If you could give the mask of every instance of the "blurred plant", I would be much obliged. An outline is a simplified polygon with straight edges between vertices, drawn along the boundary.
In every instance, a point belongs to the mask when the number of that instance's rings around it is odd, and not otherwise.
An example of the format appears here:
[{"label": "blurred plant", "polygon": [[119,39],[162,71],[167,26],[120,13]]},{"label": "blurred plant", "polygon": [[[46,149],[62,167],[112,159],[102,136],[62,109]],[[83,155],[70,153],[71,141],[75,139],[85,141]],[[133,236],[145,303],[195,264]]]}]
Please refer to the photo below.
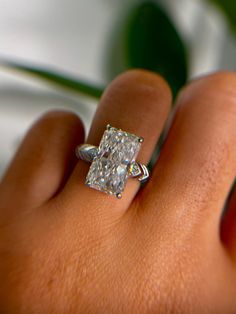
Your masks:
[{"label": "blurred plant", "polygon": [[[120,73],[131,68],[141,68],[150,70],[161,74],[169,83],[172,89],[173,94],[175,97],[179,90],[186,82],[188,75],[187,48],[185,44],[168,15],[157,0],[145,0],[137,1],[128,11],[126,17],[121,25],[113,44],[110,48],[110,59],[108,71],[109,75],[107,83]],[[0,65],[5,68],[15,70],[32,75],[51,84],[60,88],[66,89],[90,97],[99,99],[105,87],[97,86],[93,84],[47,67],[45,68],[35,65],[26,64],[14,61],[0,59]],[[235,0],[207,0],[219,6],[227,16],[232,27],[236,32],[236,7]]]},{"label": "blurred plant", "polygon": [[222,9],[223,12],[226,16],[228,20],[233,31],[236,32],[236,1],[234,0],[209,0],[212,2],[218,6],[218,7]]},{"label": "blurred plant", "polygon": [[35,77],[50,83],[56,87],[60,87],[60,88],[75,92],[83,95],[95,98],[100,98],[103,92],[104,88],[95,85],[83,80],[78,79],[64,73],[61,73],[50,68],[45,68],[38,66],[21,63],[14,61],[4,59],[0,59],[0,66],[14,71],[19,71],[25,74],[31,75]]},{"label": "blurred plant", "polygon": [[[154,0],[140,1],[130,8],[126,18],[120,28],[116,44],[119,40],[119,48],[122,52],[119,54],[113,50],[112,59],[112,63],[110,63],[110,80],[116,75],[127,69],[134,68],[142,68],[157,72],[164,76],[169,83],[175,96],[178,91],[185,83],[187,79],[187,70],[186,47],[171,20],[160,5]],[[100,87],[57,71],[50,68],[42,68],[42,67],[9,60],[0,60],[0,65],[5,68],[15,70],[32,75],[38,78],[46,81],[60,88],[64,88],[90,97],[100,98],[104,87]]]},{"label": "blurred plant", "polygon": [[176,95],[179,89],[186,83],[187,77],[187,67],[186,48],[184,43],[172,22],[161,6],[155,1],[144,1],[136,5],[130,9],[127,15],[122,22],[116,35],[113,47],[110,52],[110,57],[111,61],[109,66],[111,79],[126,69],[135,68],[143,68],[161,74],[169,83],[172,89],[174,95]]}]

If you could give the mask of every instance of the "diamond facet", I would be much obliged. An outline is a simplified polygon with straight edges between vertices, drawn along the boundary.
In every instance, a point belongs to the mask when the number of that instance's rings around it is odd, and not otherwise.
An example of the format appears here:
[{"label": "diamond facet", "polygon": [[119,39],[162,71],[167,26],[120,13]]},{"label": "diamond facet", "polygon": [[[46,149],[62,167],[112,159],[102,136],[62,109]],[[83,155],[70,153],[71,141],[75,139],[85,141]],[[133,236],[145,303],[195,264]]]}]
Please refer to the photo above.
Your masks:
[{"label": "diamond facet", "polygon": [[129,171],[133,178],[134,177],[139,177],[142,173],[141,168],[140,170],[139,164],[135,162],[136,163],[131,164],[129,170]]},{"label": "diamond facet", "polygon": [[98,151],[91,165],[85,182],[89,182],[89,186],[95,189],[114,195],[121,197],[121,192],[123,191],[129,175],[130,164],[134,163],[141,146],[140,137],[123,131],[110,126],[104,133],[99,146]]}]

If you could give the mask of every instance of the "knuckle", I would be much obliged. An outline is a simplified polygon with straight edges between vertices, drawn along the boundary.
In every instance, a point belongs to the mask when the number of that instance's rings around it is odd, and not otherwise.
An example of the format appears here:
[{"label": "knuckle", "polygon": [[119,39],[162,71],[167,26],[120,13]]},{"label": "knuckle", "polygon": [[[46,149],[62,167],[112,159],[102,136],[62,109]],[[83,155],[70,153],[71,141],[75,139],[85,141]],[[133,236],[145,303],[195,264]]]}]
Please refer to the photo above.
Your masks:
[{"label": "knuckle", "polygon": [[229,91],[235,92],[236,84],[236,73],[229,71],[219,71],[208,76],[204,79],[208,85],[208,86],[213,88],[211,89],[215,92],[226,93],[231,92]]},{"label": "knuckle", "polygon": [[199,117],[199,115],[212,118],[218,116],[219,121],[226,121],[235,123],[236,115],[236,73],[224,71],[220,72],[217,72],[194,81],[187,86],[180,94],[178,100],[180,104],[181,110],[190,111]]},{"label": "knuckle", "polygon": [[133,98],[138,101],[142,101],[146,99],[150,102],[154,102],[151,100],[155,100],[161,98],[166,106],[170,106],[172,97],[170,88],[168,84],[162,76],[145,70],[133,69],[125,72],[120,75],[113,81],[108,89],[105,94],[113,97],[126,98]]},{"label": "knuckle", "polygon": [[216,104],[220,104],[220,108],[230,109],[232,106],[232,110],[236,110],[236,74],[232,72],[228,72],[224,71],[225,72],[218,72],[209,76],[204,79],[203,80],[203,84],[205,84],[205,89],[204,87],[203,91],[207,98],[208,97],[210,98],[214,98]]},{"label": "knuckle", "polygon": [[151,72],[147,70],[141,69],[131,69],[119,75],[114,81],[115,82],[119,82],[124,85],[128,82],[132,83],[130,84],[136,83],[140,84],[154,85],[154,87],[164,88],[167,92],[170,92],[170,88],[166,80],[160,75],[156,73]]},{"label": "knuckle", "polygon": [[206,76],[196,81],[195,83],[200,83],[200,84],[205,86],[205,89],[211,91],[209,92],[218,93],[223,93],[234,92],[236,87],[236,73],[228,71],[220,71]]},{"label": "knuckle", "polygon": [[65,123],[69,123],[80,120],[79,119],[78,116],[74,113],[69,111],[57,110],[50,110],[43,114],[36,123],[43,124],[61,124],[62,122]]},{"label": "knuckle", "polygon": [[57,110],[53,110],[45,113],[33,124],[30,131],[33,132],[39,132],[44,134],[49,135],[55,132],[65,132],[62,130],[69,129],[67,130],[74,129],[83,129],[83,124],[79,117],[74,113],[69,111]]}]

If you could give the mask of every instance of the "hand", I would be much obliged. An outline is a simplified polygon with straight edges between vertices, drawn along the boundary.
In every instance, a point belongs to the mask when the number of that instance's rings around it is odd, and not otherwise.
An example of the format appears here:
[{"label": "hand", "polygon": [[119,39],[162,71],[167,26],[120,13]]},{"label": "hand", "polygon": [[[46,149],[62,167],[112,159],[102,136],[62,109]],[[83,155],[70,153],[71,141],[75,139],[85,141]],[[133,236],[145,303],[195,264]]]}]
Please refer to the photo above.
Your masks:
[{"label": "hand", "polygon": [[[129,179],[121,200],[85,186],[84,182],[89,165],[82,161],[77,162],[74,153],[75,146],[84,142],[84,129],[81,121],[74,113],[52,112],[43,116],[30,130],[4,177],[0,186],[0,313],[123,313],[218,313],[227,314],[236,312],[236,195],[233,196],[221,223],[222,209],[236,175],[236,75],[232,73],[219,73],[194,81],[181,92],[177,102],[176,112],[160,156],[146,185],[139,191],[138,181]],[[97,110],[86,142],[97,145],[107,123],[124,130],[141,136],[145,139],[138,158],[141,162],[147,164],[165,124],[171,104],[170,90],[162,78],[148,72],[135,70],[119,76],[107,89]]]}]

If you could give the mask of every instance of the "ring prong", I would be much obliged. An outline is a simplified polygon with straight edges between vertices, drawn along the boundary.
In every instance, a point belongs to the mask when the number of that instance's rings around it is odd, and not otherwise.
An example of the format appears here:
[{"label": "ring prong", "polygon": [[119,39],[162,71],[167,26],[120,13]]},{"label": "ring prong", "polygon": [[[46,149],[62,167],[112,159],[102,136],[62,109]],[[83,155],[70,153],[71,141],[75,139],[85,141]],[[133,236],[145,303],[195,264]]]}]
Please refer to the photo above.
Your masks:
[{"label": "ring prong", "polygon": [[144,142],[144,138],[140,137],[139,138],[139,142],[142,143]]},{"label": "ring prong", "polygon": [[112,126],[109,124],[107,124],[106,129],[109,130],[110,130]]},{"label": "ring prong", "polygon": [[122,197],[121,193],[117,193],[116,196],[118,199],[121,199]]},{"label": "ring prong", "polygon": [[89,186],[91,185],[91,182],[87,180],[85,183],[88,187]]}]

